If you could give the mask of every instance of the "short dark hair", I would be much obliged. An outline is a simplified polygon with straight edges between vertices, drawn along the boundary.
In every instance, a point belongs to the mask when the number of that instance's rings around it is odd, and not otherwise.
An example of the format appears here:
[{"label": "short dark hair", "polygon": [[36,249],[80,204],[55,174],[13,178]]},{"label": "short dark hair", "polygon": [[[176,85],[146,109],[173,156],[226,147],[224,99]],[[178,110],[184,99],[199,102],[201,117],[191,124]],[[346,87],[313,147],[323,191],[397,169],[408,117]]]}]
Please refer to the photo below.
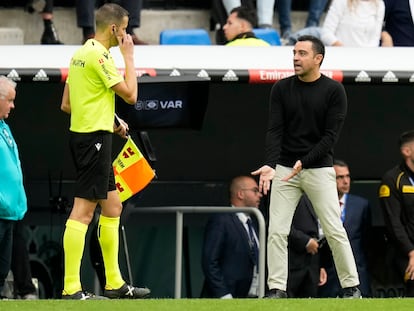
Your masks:
[{"label": "short dark hair", "polygon": [[334,159],[333,161],[333,165],[336,166],[345,167],[349,167],[348,164],[344,161],[340,159]]},{"label": "short dark hair", "polygon": [[316,55],[317,54],[321,54],[323,57],[323,58],[321,62],[321,65],[325,55],[325,47],[322,41],[318,38],[314,36],[308,35],[303,35],[298,38],[297,41],[310,41],[312,44],[312,48]]},{"label": "short dark hair", "polygon": [[119,5],[115,3],[106,3],[96,10],[95,14],[95,18],[96,28],[99,29],[103,29],[107,26],[111,24],[115,24],[119,25],[119,24],[125,16],[129,17],[129,12],[125,9]]},{"label": "short dark hair", "polygon": [[255,10],[244,6],[238,6],[240,7],[236,7],[231,10],[230,14],[235,13],[237,13],[238,18],[245,20],[251,24],[252,28],[255,28],[257,25],[257,15]]},{"label": "short dark hair", "polygon": [[400,135],[399,140],[399,147],[401,147],[405,144],[414,141],[414,130],[410,130],[405,132],[404,132]]}]

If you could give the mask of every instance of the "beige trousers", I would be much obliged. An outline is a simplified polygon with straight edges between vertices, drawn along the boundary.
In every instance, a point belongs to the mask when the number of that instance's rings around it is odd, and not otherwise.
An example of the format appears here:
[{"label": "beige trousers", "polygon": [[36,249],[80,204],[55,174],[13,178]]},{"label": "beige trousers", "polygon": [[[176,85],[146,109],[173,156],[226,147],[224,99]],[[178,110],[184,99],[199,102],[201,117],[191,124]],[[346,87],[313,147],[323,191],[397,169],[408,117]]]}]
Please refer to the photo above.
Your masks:
[{"label": "beige trousers", "polygon": [[269,232],[267,246],[268,272],[268,283],[269,289],[277,289],[286,290],[288,271],[288,237],[294,213],[303,191],[307,194],[314,208],[333,254],[334,260],[341,286],[345,288],[359,285],[359,279],[351,247],[345,230],[340,219],[340,210],[336,184],[336,177],[334,169],[330,167],[311,169],[304,169],[292,179],[286,182],[280,180],[290,173],[292,168],[277,165],[275,178],[272,183],[269,212]]}]

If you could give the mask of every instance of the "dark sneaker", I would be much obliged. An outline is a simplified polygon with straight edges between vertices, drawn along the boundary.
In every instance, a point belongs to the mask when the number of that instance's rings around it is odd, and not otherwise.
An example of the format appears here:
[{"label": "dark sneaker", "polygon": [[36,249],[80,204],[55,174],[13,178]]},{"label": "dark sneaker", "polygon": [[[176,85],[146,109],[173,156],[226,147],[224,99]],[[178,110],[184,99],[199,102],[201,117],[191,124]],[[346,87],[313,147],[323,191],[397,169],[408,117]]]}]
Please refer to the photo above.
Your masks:
[{"label": "dark sneaker", "polygon": [[275,299],[286,298],[288,297],[287,292],[279,289],[271,289],[265,297],[266,298]]},{"label": "dark sneaker", "polygon": [[104,296],[109,298],[112,299],[143,299],[149,297],[149,296],[151,292],[149,288],[141,288],[132,286],[125,283],[125,284],[118,289],[109,290],[105,289],[104,292]]},{"label": "dark sneaker", "polygon": [[62,299],[75,300],[105,300],[109,298],[107,298],[102,296],[98,296],[88,292],[84,291],[79,291],[71,295],[63,293],[62,294]]},{"label": "dark sneaker", "polygon": [[358,287],[348,287],[343,289],[343,298],[353,299],[357,299],[362,298],[361,292]]}]

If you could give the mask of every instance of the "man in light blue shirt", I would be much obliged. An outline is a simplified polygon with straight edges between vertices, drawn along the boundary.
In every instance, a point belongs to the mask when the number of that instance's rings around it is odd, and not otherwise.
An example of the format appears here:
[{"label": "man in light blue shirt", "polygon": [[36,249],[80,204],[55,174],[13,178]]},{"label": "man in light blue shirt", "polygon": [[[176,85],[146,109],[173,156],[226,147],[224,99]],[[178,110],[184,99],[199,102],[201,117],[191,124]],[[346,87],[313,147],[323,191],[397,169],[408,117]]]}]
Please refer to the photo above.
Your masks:
[{"label": "man in light blue shirt", "polygon": [[17,146],[9,127],[5,122],[14,106],[14,102],[16,94],[16,83],[4,76],[0,76],[0,163],[3,163],[0,167],[0,262],[0,292],[2,291],[6,277],[10,269],[11,259],[13,224],[17,221],[22,219],[27,210],[27,199],[23,184],[23,178]]}]

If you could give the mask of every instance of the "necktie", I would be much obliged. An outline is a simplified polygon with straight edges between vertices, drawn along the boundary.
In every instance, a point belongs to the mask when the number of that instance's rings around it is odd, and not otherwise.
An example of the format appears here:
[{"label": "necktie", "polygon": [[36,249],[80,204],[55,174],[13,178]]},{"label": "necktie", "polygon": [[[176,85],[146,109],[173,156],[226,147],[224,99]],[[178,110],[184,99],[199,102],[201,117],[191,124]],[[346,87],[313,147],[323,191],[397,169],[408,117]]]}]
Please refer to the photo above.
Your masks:
[{"label": "necktie", "polygon": [[344,202],[340,202],[341,215],[341,219],[342,223],[344,222],[345,218],[345,207],[343,203]]},{"label": "necktie", "polygon": [[250,218],[248,218],[247,222],[249,237],[250,241],[249,242],[253,256],[253,259],[256,266],[258,262],[258,256],[259,252],[258,247],[254,234],[252,223]]}]

